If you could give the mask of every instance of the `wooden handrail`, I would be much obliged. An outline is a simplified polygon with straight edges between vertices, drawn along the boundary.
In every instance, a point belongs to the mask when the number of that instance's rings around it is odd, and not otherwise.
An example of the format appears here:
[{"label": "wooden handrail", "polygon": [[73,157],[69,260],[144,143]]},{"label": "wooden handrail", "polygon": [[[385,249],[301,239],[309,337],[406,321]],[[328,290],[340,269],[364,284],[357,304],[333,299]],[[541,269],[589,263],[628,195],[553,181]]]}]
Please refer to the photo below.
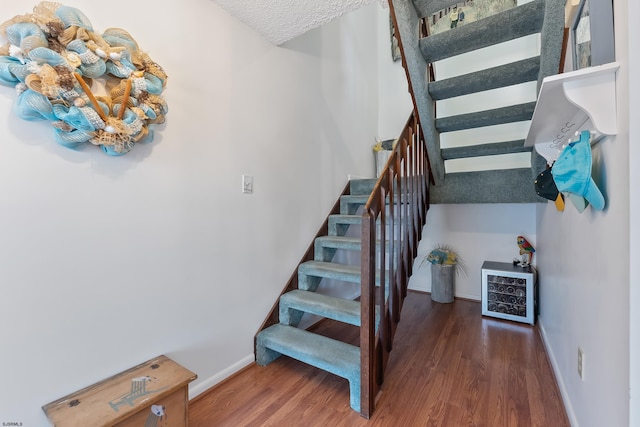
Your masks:
[{"label": "wooden handrail", "polygon": [[[412,113],[395,145],[391,154],[365,206],[362,215],[361,288],[361,317],[360,340],[361,362],[361,415],[369,419],[375,408],[375,398],[384,379],[384,374],[403,303],[407,291],[408,281],[426,217],[429,201],[428,195],[429,173],[428,161],[425,143],[416,114]],[[377,240],[387,244],[375,245]]]}]

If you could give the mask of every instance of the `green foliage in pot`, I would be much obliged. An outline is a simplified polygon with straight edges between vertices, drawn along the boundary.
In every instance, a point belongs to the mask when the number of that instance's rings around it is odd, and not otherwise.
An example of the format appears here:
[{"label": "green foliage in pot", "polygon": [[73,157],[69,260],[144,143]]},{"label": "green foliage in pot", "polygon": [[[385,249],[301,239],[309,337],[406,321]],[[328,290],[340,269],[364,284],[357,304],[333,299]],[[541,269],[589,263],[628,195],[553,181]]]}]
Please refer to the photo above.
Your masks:
[{"label": "green foliage in pot", "polygon": [[438,245],[432,249],[426,257],[422,261],[421,265],[426,261],[432,264],[447,265],[453,265],[457,274],[467,275],[466,267],[457,251],[448,245]]}]

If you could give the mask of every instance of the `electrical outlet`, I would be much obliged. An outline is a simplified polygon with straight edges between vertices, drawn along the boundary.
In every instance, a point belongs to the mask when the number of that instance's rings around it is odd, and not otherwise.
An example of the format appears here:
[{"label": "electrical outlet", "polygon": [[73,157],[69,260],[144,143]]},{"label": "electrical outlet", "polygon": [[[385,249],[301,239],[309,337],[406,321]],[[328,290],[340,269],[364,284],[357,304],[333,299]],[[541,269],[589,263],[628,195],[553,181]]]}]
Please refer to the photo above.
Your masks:
[{"label": "electrical outlet", "polygon": [[584,363],[585,361],[583,349],[580,347],[578,347],[578,373],[581,379],[584,380]]},{"label": "electrical outlet", "polygon": [[246,175],[242,175],[242,193],[248,194],[252,194],[253,192],[253,176]]}]

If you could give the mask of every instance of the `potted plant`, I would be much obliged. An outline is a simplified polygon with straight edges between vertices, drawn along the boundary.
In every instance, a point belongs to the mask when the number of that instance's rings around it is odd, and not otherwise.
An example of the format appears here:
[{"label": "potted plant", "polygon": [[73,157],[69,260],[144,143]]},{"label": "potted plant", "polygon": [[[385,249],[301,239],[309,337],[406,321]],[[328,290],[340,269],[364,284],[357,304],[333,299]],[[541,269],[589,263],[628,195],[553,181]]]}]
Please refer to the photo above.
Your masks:
[{"label": "potted plant", "polygon": [[461,259],[458,252],[448,245],[439,245],[432,249],[429,254],[422,260],[431,263],[431,276],[432,280],[431,297],[433,301],[444,303],[451,303],[454,299],[454,292],[455,276],[461,273],[466,275],[466,268]]}]

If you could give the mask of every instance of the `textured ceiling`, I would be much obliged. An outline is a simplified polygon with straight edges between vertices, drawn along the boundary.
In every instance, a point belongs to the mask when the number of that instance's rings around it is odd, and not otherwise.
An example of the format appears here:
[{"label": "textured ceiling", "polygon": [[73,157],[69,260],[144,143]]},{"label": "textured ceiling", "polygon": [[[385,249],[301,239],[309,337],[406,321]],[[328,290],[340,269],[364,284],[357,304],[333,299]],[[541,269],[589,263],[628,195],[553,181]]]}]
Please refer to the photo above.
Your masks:
[{"label": "textured ceiling", "polygon": [[[278,45],[360,7],[374,2],[377,0],[213,0],[230,14],[255,30],[273,44]],[[382,3],[386,4],[386,0],[378,0]]]}]

